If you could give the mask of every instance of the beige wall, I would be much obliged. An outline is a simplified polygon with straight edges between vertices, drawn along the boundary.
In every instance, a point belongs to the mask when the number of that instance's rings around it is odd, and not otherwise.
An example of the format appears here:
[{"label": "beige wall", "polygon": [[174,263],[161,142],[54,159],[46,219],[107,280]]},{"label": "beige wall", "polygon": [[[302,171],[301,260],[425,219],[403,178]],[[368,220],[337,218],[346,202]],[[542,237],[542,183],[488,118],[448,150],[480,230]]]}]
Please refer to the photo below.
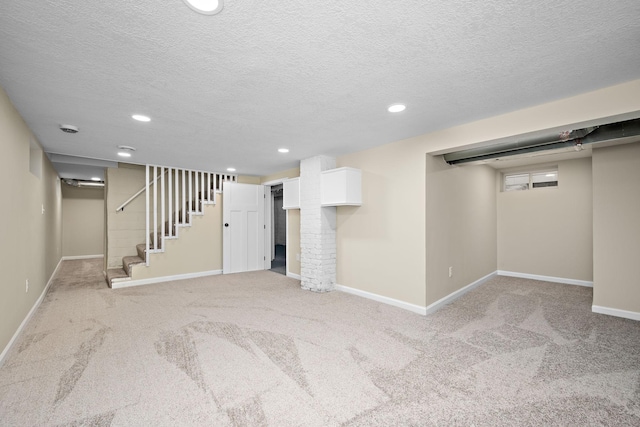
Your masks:
[{"label": "beige wall", "polygon": [[[0,145],[3,151],[0,157],[0,182],[2,182],[2,198],[5,202],[4,209],[0,210],[0,267],[2,278],[0,282],[0,352],[3,351],[41,294],[54,271],[62,255],[62,201],[60,181],[46,155],[38,154],[34,162],[42,167],[39,179],[30,172],[30,142],[33,141],[38,153],[41,153],[39,144],[5,93],[0,87]],[[29,279],[29,291],[25,293],[25,282]]]},{"label": "beige wall", "polygon": [[603,307],[640,313],[640,146],[640,141],[632,144],[593,149],[593,226],[594,240],[593,265],[594,277],[594,296],[593,305]]},{"label": "beige wall", "polygon": [[[496,211],[495,170],[487,166],[448,166],[440,156],[434,157],[426,155],[426,302],[427,306],[495,271],[497,266]],[[451,266],[452,276],[448,277]]]},{"label": "beige wall", "polygon": [[425,155],[426,149],[418,138],[397,142],[372,149],[339,157],[336,162],[338,167],[353,167],[362,170],[362,207],[337,206],[337,284],[396,299],[421,306],[425,305],[426,298],[425,287]]},{"label": "beige wall", "polygon": [[[591,158],[583,158],[557,163],[559,183],[558,187],[541,188],[524,191],[501,192],[502,172],[496,172],[498,192],[498,269],[507,271],[587,281],[593,281],[592,187]],[[538,165],[518,170],[523,171],[542,170],[551,165]]]},{"label": "beige wall", "polygon": [[145,167],[122,164],[117,168],[110,168],[106,169],[105,189],[106,219],[108,232],[106,237],[107,243],[107,251],[105,255],[106,268],[122,268],[122,257],[136,255],[136,245],[145,242],[145,197],[144,193],[135,199],[122,211],[116,212],[117,208],[145,185]]},{"label": "beige wall", "polygon": [[339,157],[337,161],[339,167],[348,166],[363,169],[363,207],[338,207],[337,244],[338,248],[337,283],[423,306],[427,305],[427,294],[432,295],[427,289],[426,272],[427,265],[426,210],[430,201],[426,199],[426,170],[425,153],[441,152],[453,148],[481,144],[487,141],[525,133],[565,127],[606,117],[638,114],[640,110],[640,79],[631,82],[443,130],[368,150]]},{"label": "beige wall", "polygon": [[240,175],[236,178],[238,183],[248,184],[252,184],[256,185],[261,183],[261,178],[257,176],[246,176]]},{"label": "beige wall", "polygon": [[62,239],[63,257],[79,256],[102,255],[104,250],[104,215],[105,211],[104,188],[79,188],[62,184],[62,217],[63,221],[62,230]]},{"label": "beige wall", "polygon": [[222,197],[218,197],[217,205],[205,205],[203,209],[203,215],[193,215],[191,227],[179,227],[178,238],[165,240],[166,249],[164,253],[151,254],[149,267],[143,264],[133,266],[132,280],[134,280],[203,272],[209,272],[222,269]]},{"label": "beige wall", "polygon": [[281,179],[288,178],[294,178],[300,176],[300,171],[299,166],[298,168],[294,168],[282,171],[266,176],[261,177],[258,183],[264,183]]},{"label": "beige wall", "polygon": [[301,273],[301,265],[300,256],[301,252],[300,245],[300,209],[287,209],[287,227],[288,232],[287,241],[287,259],[286,263],[287,273],[291,273],[299,276]]}]

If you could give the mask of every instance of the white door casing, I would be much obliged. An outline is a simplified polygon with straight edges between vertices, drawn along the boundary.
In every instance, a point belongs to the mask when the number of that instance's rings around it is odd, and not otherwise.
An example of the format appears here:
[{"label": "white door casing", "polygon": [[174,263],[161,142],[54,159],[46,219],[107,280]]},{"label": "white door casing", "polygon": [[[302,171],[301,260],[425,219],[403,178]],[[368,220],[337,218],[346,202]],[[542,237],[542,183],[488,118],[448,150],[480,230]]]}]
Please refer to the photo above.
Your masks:
[{"label": "white door casing", "polygon": [[225,181],[223,185],[223,270],[224,274],[258,270],[263,270],[265,263],[264,248],[265,228],[264,213],[265,187],[261,185],[242,184]]},{"label": "white door casing", "polygon": [[271,264],[274,258],[274,249],[270,247],[273,241],[273,194],[270,186],[265,186],[265,202],[264,206],[265,212],[265,228],[264,251],[265,258],[264,265],[264,270],[271,270]]},{"label": "white door casing", "polygon": [[[266,257],[265,262],[265,269],[269,270],[272,266],[271,262],[275,259],[275,225],[274,221],[275,217],[274,210],[274,195],[271,190],[273,186],[276,186],[284,183],[284,181],[288,180],[288,177],[283,177],[272,181],[264,182],[266,198],[265,207],[265,222],[266,226],[265,241],[265,253]],[[288,227],[286,232],[288,233]]]}]

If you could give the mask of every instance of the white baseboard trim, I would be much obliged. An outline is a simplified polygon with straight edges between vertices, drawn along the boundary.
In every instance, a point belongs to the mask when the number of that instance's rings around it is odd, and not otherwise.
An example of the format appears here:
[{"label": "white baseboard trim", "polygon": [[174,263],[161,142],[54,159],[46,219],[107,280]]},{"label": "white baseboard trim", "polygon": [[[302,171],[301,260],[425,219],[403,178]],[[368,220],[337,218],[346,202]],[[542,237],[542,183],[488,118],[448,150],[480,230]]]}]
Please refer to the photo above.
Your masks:
[{"label": "white baseboard trim", "polygon": [[297,274],[289,272],[287,272],[286,275],[288,277],[295,278],[293,279],[301,280],[301,276]]},{"label": "white baseboard trim", "polygon": [[68,260],[72,260],[89,259],[104,258],[104,254],[94,254],[96,255],[92,255],[72,256],[63,256],[61,260],[65,261]]},{"label": "white baseboard trim", "polygon": [[2,367],[5,358],[15,342],[20,335],[27,324],[35,312],[42,302],[51,284],[53,279],[57,273],[62,263],[63,259],[62,257],[58,263],[56,267],[50,277],[41,294],[32,307],[14,334],[11,339],[0,354],[0,367]]},{"label": "white baseboard trim", "polygon": [[194,273],[189,273],[170,276],[166,276],[153,278],[133,280],[123,280],[119,281],[115,280],[112,283],[112,289],[117,289],[131,287],[164,282],[188,279],[210,276],[222,274],[222,270],[213,270],[209,271],[206,271]]},{"label": "white baseboard trim", "polygon": [[572,279],[538,275],[525,273],[521,273],[508,271],[498,270],[497,273],[500,276],[504,276],[522,278],[542,281],[575,285],[589,287],[593,287],[593,281],[588,281]]},{"label": "white baseboard trim", "polygon": [[336,284],[335,286],[336,290],[362,297],[390,305],[417,313],[417,314],[426,315],[426,307],[416,305],[399,300],[387,297],[380,295],[357,289],[341,285]]},{"label": "white baseboard trim", "polygon": [[592,306],[592,312],[602,314],[618,317],[639,321],[640,321],[640,313],[618,309],[593,305]]},{"label": "white baseboard trim", "polygon": [[430,314],[438,310],[444,306],[452,302],[456,299],[460,297],[469,291],[482,284],[491,278],[496,276],[498,272],[492,272],[464,287],[448,295],[433,303],[426,307],[426,314]]}]

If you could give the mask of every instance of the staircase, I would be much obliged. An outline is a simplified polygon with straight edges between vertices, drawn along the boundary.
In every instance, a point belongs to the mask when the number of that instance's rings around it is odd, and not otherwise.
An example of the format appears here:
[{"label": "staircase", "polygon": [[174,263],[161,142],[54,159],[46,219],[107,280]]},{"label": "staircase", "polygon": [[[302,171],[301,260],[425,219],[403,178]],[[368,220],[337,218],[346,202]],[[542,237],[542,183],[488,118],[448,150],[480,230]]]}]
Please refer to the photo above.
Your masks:
[{"label": "staircase", "polygon": [[[191,217],[204,215],[203,207],[208,204],[216,205],[216,194],[222,190],[224,181],[237,182],[237,175],[232,175],[147,165],[146,170],[146,185],[115,210],[121,213],[127,205],[141,194],[145,193],[146,199],[146,241],[136,245],[136,255],[127,255],[122,258],[122,268],[112,268],[107,270],[106,279],[109,287],[113,287],[113,283],[132,280],[133,265],[150,265],[150,258],[147,254],[165,252],[164,245],[165,240],[178,239],[180,227],[191,227]],[[150,182],[149,176],[153,177]]]}]

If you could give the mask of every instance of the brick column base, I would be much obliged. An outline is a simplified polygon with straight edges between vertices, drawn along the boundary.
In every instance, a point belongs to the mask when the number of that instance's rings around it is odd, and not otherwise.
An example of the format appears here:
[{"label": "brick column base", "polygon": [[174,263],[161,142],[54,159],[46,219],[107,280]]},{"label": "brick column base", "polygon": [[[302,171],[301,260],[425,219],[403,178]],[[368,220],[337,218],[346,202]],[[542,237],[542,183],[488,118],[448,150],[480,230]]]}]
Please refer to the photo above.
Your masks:
[{"label": "brick column base", "polygon": [[321,172],[325,170],[334,169],[336,164],[335,159],[327,156],[317,156],[309,159],[302,160],[300,166],[300,210],[301,280],[301,288],[318,292],[324,292],[334,290],[336,277],[336,207],[320,207],[320,192]]}]

